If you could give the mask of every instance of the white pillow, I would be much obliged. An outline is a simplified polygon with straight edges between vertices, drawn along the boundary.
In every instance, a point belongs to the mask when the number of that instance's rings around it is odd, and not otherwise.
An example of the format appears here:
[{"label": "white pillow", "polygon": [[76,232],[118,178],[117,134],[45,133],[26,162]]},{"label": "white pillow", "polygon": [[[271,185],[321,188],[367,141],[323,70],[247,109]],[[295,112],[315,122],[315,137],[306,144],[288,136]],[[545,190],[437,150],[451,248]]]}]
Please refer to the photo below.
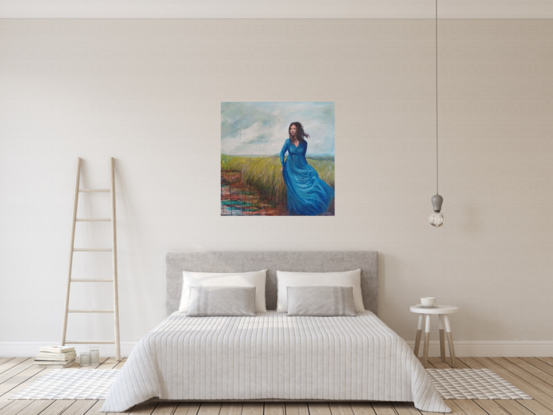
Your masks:
[{"label": "white pillow", "polygon": [[356,270],[341,272],[285,272],[277,270],[278,289],[277,312],[288,312],[287,299],[287,287],[324,286],[330,286],[353,287],[353,297],[355,310],[358,312],[365,312],[361,289],[361,269]]},{"label": "white pillow", "polygon": [[266,312],[265,288],[266,280],[266,269],[261,271],[251,272],[227,273],[216,273],[194,272],[183,271],[183,284],[179,312],[187,312],[189,301],[189,286],[222,286],[245,287],[256,287],[255,302],[256,312]]}]

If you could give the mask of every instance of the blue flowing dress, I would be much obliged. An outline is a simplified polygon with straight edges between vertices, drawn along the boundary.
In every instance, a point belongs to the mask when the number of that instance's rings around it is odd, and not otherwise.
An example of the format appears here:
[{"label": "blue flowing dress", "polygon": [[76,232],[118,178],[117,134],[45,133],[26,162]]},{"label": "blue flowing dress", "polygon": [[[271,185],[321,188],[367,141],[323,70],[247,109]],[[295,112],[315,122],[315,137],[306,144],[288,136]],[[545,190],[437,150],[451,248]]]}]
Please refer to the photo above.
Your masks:
[{"label": "blue flowing dress", "polygon": [[[305,156],[307,149],[307,142],[300,142],[297,147],[288,138],[284,144],[280,153],[280,158],[283,169],[283,175],[287,188],[288,211],[290,215],[319,215],[325,213],[328,209],[335,192],[327,183],[320,179],[315,169],[307,163]],[[284,160],[286,152],[288,152],[288,158]]]}]

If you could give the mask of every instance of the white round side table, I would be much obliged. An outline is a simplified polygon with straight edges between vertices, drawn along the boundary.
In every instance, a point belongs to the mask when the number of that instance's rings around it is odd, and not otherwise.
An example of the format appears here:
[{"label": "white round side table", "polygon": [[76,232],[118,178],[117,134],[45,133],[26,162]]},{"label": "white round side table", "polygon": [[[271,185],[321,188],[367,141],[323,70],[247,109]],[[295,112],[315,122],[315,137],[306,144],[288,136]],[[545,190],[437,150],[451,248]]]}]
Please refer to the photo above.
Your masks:
[{"label": "white round side table", "polygon": [[444,332],[444,326],[447,334],[449,349],[451,360],[451,366],[455,369],[455,355],[450,322],[448,316],[450,314],[457,313],[460,309],[457,307],[442,305],[438,305],[431,307],[425,307],[419,304],[420,305],[411,306],[410,311],[419,315],[418,325],[417,330],[415,343],[414,354],[418,357],[421,335],[422,331],[423,317],[425,317],[425,333],[423,359],[423,366],[426,368],[428,364],[428,357],[429,341],[431,325],[431,315],[438,315],[439,319],[439,328],[440,348],[441,362],[446,363]]}]

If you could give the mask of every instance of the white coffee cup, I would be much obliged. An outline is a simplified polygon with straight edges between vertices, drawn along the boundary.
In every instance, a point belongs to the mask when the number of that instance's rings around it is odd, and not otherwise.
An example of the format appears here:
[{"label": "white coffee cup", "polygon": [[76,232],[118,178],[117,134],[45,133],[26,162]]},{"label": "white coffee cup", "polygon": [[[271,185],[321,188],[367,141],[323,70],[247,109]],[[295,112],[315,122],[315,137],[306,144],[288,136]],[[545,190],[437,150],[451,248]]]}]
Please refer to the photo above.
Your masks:
[{"label": "white coffee cup", "polygon": [[435,303],[435,298],[433,297],[425,297],[421,298],[421,305],[424,307],[433,307]]}]

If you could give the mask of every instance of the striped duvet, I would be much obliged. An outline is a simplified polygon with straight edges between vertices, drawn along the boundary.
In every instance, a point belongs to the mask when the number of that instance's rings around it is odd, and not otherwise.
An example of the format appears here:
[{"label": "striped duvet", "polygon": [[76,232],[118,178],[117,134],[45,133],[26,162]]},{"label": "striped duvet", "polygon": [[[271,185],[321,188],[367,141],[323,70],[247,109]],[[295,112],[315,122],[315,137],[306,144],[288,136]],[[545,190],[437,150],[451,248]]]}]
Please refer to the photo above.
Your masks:
[{"label": "striped duvet", "polygon": [[433,412],[450,412],[432,383],[428,374],[405,342],[372,313],[367,311],[354,317],[288,317],[285,313],[269,312],[252,317],[188,317],[183,313],[175,312],[164,320],[151,332],[137,344],[110,390],[101,412],[120,412],[153,397],[174,400],[274,400],[412,401],[418,409]]}]

